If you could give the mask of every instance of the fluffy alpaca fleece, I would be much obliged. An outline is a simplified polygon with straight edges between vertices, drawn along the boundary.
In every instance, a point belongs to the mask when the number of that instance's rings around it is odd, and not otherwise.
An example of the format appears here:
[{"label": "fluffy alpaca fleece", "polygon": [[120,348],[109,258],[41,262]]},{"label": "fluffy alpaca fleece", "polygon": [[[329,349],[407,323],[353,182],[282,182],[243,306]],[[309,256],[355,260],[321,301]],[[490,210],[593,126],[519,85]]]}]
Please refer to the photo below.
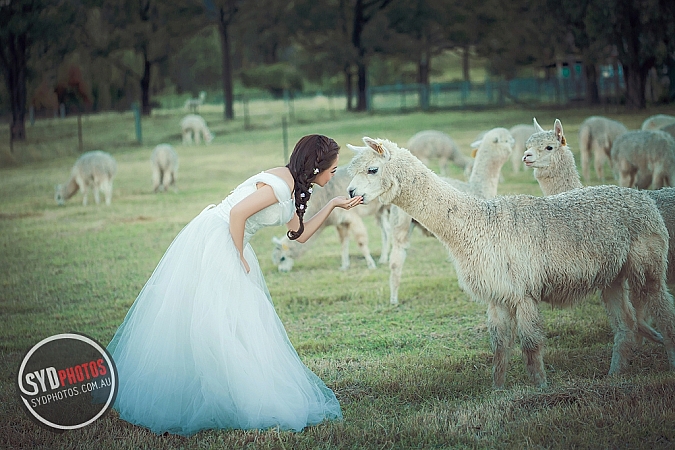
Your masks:
[{"label": "fluffy alpaca fleece", "polygon": [[[444,177],[442,179],[461,191],[484,198],[491,198],[496,196],[502,167],[512,153],[515,141],[509,130],[502,128],[495,128],[488,131],[477,141],[472,143],[472,147],[476,148],[474,161],[468,182]],[[416,225],[411,216],[393,204],[390,209],[390,222],[392,247],[389,259],[390,273],[390,304],[394,305],[398,304],[398,294],[404,265],[410,243],[412,229]],[[430,234],[427,230],[422,227],[425,233]]]},{"label": "fluffy alpaca fleece", "polygon": [[583,178],[586,182],[590,181],[590,166],[591,154],[593,157],[593,161],[596,174],[600,181],[604,181],[604,166],[606,161],[608,161],[613,142],[619,136],[629,130],[622,123],[602,116],[592,116],[583,121],[579,129],[579,141],[581,160]]},{"label": "fluffy alpaca fleece", "polygon": [[634,130],[625,133],[616,138],[612,146],[610,155],[614,172],[620,186],[635,187],[642,189],[659,189],[664,186],[675,186],[675,138],[668,133],[660,130]]},{"label": "fluffy alpaca fleece", "polygon": [[446,245],[453,259],[460,287],[472,298],[487,304],[488,325],[493,351],[493,383],[498,389],[503,386],[515,335],[519,338],[527,370],[534,384],[541,386],[547,384],[542,355],[544,338],[543,323],[537,304],[544,302],[559,306],[573,305],[599,289],[615,333],[609,374],[619,373],[626,368],[636,342],[637,328],[636,307],[650,313],[662,333],[671,368],[675,371],[675,308],[665,283],[668,234],[654,202],[642,193],[632,189],[606,185],[575,190],[548,197],[520,195],[481,199],[459,191],[441,180],[406,150],[387,140],[364,137],[365,147],[348,146],[358,153],[348,166],[354,177],[349,187],[350,196],[363,196],[365,202],[380,200],[384,204],[393,203],[409,213]]},{"label": "fluffy alpaca fleece", "polygon": [[[527,142],[527,149],[523,157],[523,162],[529,167],[535,168],[533,173],[544,195],[552,195],[583,187],[581,183],[573,154],[566,143],[561,122],[556,118],[553,130],[547,131],[543,130],[534,118],[535,127],[539,130]],[[666,280],[669,283],[675,283],[675,188],[665,188],[657,190],[642,191],[654,201],[663,219],[669,234],[668,260],[668,268]]]},{"label": "fluffy alpaca fleece", "polygon": [[[275,244],[272,254],[272,260],[280,272],[290,272],[296,259],[300,258],[318,239],[320,233],[328,227],[335,226],[338,232],[341,245],[341,270],[347,270],[350,265],[349,248],[350,236],[355,239],[369,269],[376,269],[376,264],[370,253],[367,228],[362,217],[374,216],[380,226],[382,241],[382,251],[379,263],[387,263],[389,240],[387,213],[389,208],[377,203],[366,205],[360,205],[350,210],[346,210],[339,208],[334,209],[317,231],[304,245],[285,236],[279,238],[275,237],[271,240]],[[313,193],[307,206],[306,217],[311,217],[323,207],[333,197],[347,194],[347,188],[351,178],[345,167],[339,167],[334,176],[323,188],[317,185],[313,186]]]},{"label": "fluffy alpaca fleece", "polygon": [[439,166],[440,174],[446,177],[448,163],[451,161],[457,166],[462,169],[465,176],[469,177],[473,163],[472,159],[464,155],[451,137],[445,133],[435,130],[425,130],[417,133],[410,138],[407,144],[409,151],[419,158],[425,165],[429,165],[430,160],[437,159]]},{"label": "fluffy alpaca fleece", "polygon": [[153,187],[153,191],[156,193],[162,190],[166,191],[171,186],[175,186],[176,175],[178,168],[178,156],[173,146],[166,144],[158,144],[153,150],[151,157]]},{"label": "fluffy alpaca fleece", "polygon": [[204,138],[205,143],[209,143],[213,141],[214,136],[209,130],[205,121],[201,116],[194,114],[189,114],[182,119],[180,123],[182,136],[183,145],[189,145],[193,143],[200,145],[200,136]]},{"label": "fluffy alpaca fleece", "polygon": [[79,189],[83,194],[83,205],[86,206],[88,202],[88,194],[90,190],[93,191],[94,197],[96,204],[100,204],[100,191],[104,192],[106,206],[111,204],[113,189],[113,180],[116,174],[117,168],[116,162],[112,155],[106,152],[98,150],[94,150],[82,154],[76,161],[71,171],[71,175],[69,181],[65,184],[56,186],[55,191],[55,199],[58,205],[64,205],[66,200],[72,197]]},{"label": "fluffy alpaca fleece", "polygon": [[658,114],[649,117],[643,121],[641,126],[641,130],[655,130],[660,129],[671,124],[675,123],[675,116],[663,114]]}]

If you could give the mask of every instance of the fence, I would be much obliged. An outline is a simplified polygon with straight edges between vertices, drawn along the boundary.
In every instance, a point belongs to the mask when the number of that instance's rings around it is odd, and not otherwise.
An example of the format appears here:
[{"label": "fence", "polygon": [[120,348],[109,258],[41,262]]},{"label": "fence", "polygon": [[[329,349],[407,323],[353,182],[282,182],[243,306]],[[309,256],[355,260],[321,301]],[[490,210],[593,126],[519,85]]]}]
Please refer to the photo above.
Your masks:
[{"label": "fence", "polygon": [[[391,110],[419,110],[485,107],[499,107],[511,104],[566,105],[583,100],[585,96],[585,82],[581,79],[556,79],[521,78],[505,81],[487,81],[483,83],[458,82],[446,83],[435,83],[428,86],[421,84],[405,84],[371,87],[367,90],[367,110],[373,112]],[[618,98],[625,87],[620,79],[617,83],[614,78],[602,78],[598,84],[600,96],[609,102]]]}]

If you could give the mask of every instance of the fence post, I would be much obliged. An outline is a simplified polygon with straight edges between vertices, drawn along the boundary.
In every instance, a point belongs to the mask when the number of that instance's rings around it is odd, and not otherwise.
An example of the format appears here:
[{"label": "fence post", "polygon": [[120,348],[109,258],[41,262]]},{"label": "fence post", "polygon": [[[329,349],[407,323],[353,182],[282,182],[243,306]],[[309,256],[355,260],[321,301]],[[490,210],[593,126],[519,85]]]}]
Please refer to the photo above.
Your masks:
[{"label": "fence post", "polygon": [[141,116],[140,112],[139,105],[136,101],[132,105],[132,109],[134,114],[136,138],[139,144],[142,144],[142,137],[141,120]]},{"label": "fence post", "polygon": [[426,112],[429,108],[429,89],[427,84],[420,84],[420,103],[421,109]]},{"label": "fence post", "polygon": [[288,161],[288,138],[287,121],[286,116],[282,116],[282,135],[283,143],[284,159],[284,163],[285,165]]},{"label": "fence post", "polygon": [[13,124],[14,123],[10,122],[9,127],[9,143],[10,153],[14,154],[13,153]]},{"label": "fence post", "polygon": [[78,111],[77,118],[78,139],[78,145],[79,153],[83,153],[83,144],[82,131],[82,127],[81,112]]},{"label": "fence post", "polygon": [[245,94],[242,94],[242,99],[244,114],[244,127],[245,131],[250,129],[250,121],[248,105],[248,99]]}]

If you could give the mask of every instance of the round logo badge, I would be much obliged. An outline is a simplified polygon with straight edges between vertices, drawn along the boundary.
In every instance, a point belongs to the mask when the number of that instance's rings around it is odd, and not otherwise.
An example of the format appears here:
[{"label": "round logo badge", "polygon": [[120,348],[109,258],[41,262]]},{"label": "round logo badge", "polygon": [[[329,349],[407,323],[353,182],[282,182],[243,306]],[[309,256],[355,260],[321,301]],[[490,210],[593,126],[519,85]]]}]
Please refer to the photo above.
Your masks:
[{"label": "round logo badge", "polygon": [[41,341],[29,350],[22,361],[18,372],[17,385],[21,401],[28,415],[39,423],[54,431],[63,431],[81,428],[93,422],[104,415],[113,405],[118,389],[118,379],[115,365],[107,350],[92,339],[82,334],[69,333],[51,336]]}]

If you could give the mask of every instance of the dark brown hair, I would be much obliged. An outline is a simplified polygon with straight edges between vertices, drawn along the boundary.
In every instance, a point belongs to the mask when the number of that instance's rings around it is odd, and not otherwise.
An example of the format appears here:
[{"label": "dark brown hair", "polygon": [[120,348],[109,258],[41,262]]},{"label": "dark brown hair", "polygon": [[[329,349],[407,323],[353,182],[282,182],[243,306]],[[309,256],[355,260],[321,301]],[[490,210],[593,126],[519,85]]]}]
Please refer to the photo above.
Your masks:
[{"label": "dark brown hair", "polygon": [[300,237],[304,230],[304,224],[303,219],[311,193],[312,182],[319,173],[330,168],[338,156],[340,147],[334,140],[322,135],[308,135],[303,137],[297,142],[286,167],[289,169],[294,179],[294,192],[296,212],[299,219],[299,229],[295,231],[289,230],[287,234],[289,239],[294,240]]}]

